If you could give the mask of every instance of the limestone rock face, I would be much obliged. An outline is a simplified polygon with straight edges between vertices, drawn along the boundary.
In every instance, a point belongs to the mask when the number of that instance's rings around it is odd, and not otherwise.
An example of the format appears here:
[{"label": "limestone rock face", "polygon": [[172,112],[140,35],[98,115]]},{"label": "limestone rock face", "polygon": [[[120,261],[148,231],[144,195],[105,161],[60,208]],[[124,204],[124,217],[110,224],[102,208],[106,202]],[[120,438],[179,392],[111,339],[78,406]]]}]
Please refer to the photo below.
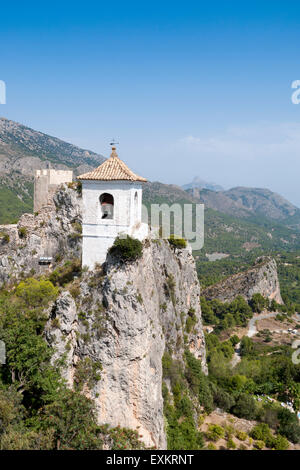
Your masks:
[{"label": "limestone rock face", "polygon": [[276,261],[273,258],[265,257],[257,260],[256,265],[244,272],[233,275],[222,281],[212,286],[205,289],[202,294],[204,296],[209,300],[216,299],[229,302],[239,295],[243,296],[246,300],[250,300],[255,293],[259,293],[266,298],[273,299],[278,303],[282,304],[283,303],[280,292],[280,287],[278,278]]},{"label": "limestone rock face", "polygon": [[[142,258],[135,262],[121,265],[108,258],[105,269],[84,274],[80,287],[80,293],[75,303],[70,301],[69,294],[64,292],[57,300],[52,310],[60,320],[53,329],[51,317],[47,326],[47,339],[56,350],[56,358],[62,355],[67,344],[67,365],[64,373],[71,386],[78,364],[88,358],[102,364],[101,379],[85,392],[95,400],[99,423],[105,423],[137,429],[147,446],[154,446],[161,449],[166,448],[166,442],[163,413],[162,382],[162,357],[166,346],[173,349],[175,357],[182,361],[184,347],[188,347],[195,356],[202,361],[204,372],[206,368],[205,346],[201,319],[200,302],[200,290],[193,257],[189,249],[172,251],[167,241],[158,242],[147,240],[144,245]],[[186,321],[189,315],[193,315],[194,326],[189,334],[186,330]]]},{"label": "limestone rock face", "polygon": [[[52,362],[63,359],[64,365],[62,373],[70,388],[74,387],[90,363],[100,368],[100,381],[98,374],[92,375],[93,380],[84,380],[83,392],[95,401],[99,423],[136,429],[148,447],[166,448],[166,436],[164,425],[162,386],[162,358],[165,350],[172,351],[173,358],[182,361],[186,347],[201,361],[204,372],[206,372],[205,344],[201,318],[200,299],[200,288],[192,254],[189,248],[181,250],[171,248],[167,241],[147,238],[143,244],[143,256],[135,262],[121,264],[108,256],[105,265],[83,273],[80,279],[75,278],[48,309],[48,319],[45,329],[45,339],[54,350]],[[68,259],[81,257],[81,199],[75,190],[63,184],[53,197],[53,203],[37,214],[24,214],[17,225],[0,226],[0,285],[33,275],[50,273],[56,265]],[[52,257],[52,264],[40,265],[40,257]]]},{"label": "limestone rock face", "polygon": [[[27,276],[36,273],[44,273],[51,269],[57,257],[64,258],[81,257],[81,234],[77,232],[81,222],[81,199],[75,190],[70,188],[66,185],[62,185],[53,197],[53,204],[42,209],[40,213],[36,214],[23,214],[17,225],[6,225],[0,226],[0,285],[11,280],[19,279],[22,276]],[[51,257],[52,261],[51,265],[44,265],[40,264],[40,257]]]}]

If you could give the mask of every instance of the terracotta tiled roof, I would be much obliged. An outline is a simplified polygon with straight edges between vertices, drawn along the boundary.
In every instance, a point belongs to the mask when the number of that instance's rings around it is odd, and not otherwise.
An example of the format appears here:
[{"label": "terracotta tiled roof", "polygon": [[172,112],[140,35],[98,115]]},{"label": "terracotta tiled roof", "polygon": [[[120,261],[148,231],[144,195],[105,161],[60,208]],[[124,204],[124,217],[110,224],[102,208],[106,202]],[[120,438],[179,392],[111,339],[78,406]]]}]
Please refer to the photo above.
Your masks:
[{"label": "terracotta tiled roof", "polygon": [[104,180],[108,181],[115,180],[120,180],[137,181],[146,182],[147,180],[142,177],[137,175],[129,169],[125,163],[118,157],[115,147],[113,147],[111,155],[109,159],[108,159],[97,168],[90,172],[81,175],[77,177],[80,180]]}]

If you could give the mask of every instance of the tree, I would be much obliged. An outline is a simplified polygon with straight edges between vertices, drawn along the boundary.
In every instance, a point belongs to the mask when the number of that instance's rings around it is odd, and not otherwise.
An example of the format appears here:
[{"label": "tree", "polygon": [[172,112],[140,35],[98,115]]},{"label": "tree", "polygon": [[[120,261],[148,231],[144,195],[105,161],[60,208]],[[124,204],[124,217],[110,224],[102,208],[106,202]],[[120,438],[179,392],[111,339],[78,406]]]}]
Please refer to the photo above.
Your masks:
[{"label": "tree", "polygon": [[16,289],[16,294],[19,298],[23,300],[26,305],[31,307],[44,306],[55,299],[58,293],[58,289],[48,280],[41,280],[39,281],[33,278],[30,278],[26,280],[21,282]]},{"label": "tree", "polygon": [[265,299],[260,293],[257,293],[253,294],[252,298],[249,303],[253,311],[253,312],[260,313],[264,310],[264,309],[269,307],[269,303],[268,299]]},{"label": "tree", "polygon": [[79,393],[66,389],[61,389],[54,401],[44,407],[40,412],[39,427],[44,430],[53,429],[55,446],[56,449],[67,450],[81,450],[102,449],[102,442],[98,434],[96,421],[94,404],[91,400]]},{"label": "tree", "polygon": [[127,235],[126,238],[117,237],[109,251],[110,254],[124,262],[130,261],[134,261],[142,256],[142,250],[143,246],[140,241],[131,237]]},{"label": "tree", "polygon": [[256,410],[256,404],[252,396],[248,395],[244,393],[241,393],[238,397],[235,405],[233,408],[233,413],[237,416],[241,418],[250,419],[248,420],[255,419],[256,417],[257,408]]},{"label": "tree", "polygon": [[254,350],[254,346],[253,342],[250,337],[244,336],[241,341],[241,349],[240,347],[241,352],[241,356],[245,356],[250,355],[252,354]]}]

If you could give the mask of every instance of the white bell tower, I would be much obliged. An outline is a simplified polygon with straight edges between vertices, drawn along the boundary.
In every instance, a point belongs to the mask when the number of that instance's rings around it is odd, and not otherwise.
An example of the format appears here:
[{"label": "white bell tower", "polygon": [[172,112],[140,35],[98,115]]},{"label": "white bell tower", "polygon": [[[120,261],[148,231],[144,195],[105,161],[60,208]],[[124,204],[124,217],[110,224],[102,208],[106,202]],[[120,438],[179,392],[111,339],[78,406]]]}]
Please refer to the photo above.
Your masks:
[{"label": "white bell tower", "polygon": [[112,152],[110,157],[96,169],[88,173],[78,176],[78,179],[82,182],[83,216],[82,234],[83,238],[82,255],[82,265],[93,269],[96,263],[102,264],[105,260],[108,250],[113,244],[116,237],[121,234],[127,234],[142,241],[148,234],[148,225],[142,222],[142,182],[146,182],[146,179],[133,173],[117,155],[116,148],[112,146]]}]

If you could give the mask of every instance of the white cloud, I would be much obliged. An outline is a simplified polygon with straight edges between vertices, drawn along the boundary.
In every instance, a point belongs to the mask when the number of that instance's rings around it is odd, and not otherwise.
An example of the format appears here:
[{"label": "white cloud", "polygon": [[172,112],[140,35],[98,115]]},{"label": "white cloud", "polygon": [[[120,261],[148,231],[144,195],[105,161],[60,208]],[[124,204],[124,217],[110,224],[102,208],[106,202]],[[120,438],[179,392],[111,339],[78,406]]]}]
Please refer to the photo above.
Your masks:
[{"label": "white cloud", "polygon": [[174,146],[173,151],[180,163],[184,160],[185,164],[180,170],[185,182],[193,176],[198,175],[204,179],[213,181],[222,185],[227,188],[239,185],[257,187],[266,187],[283,195],[300,206],[299,178],[300,172],[300,122],[290,122],[280,123],[260,122],[248,126],[230,127],[220,133],[211,136],[195,135],[188,135],[178,140]]},{"label": "white cloud", "polygon": [[221,158],[230,158],[234,160],[249,160],[264,159],[268,160],[271,158],[276,159],[284,157],[292,160],[296,158],[298,161],[300,153],[300,123],[285,123],[275,124],[263,122],[247,127],[231,127],[222,133],[211,137],[202,137],[191,135],[184,137],[178,141],[177,146],[194,154],[200,154],[206,156],[213,156]]}]

